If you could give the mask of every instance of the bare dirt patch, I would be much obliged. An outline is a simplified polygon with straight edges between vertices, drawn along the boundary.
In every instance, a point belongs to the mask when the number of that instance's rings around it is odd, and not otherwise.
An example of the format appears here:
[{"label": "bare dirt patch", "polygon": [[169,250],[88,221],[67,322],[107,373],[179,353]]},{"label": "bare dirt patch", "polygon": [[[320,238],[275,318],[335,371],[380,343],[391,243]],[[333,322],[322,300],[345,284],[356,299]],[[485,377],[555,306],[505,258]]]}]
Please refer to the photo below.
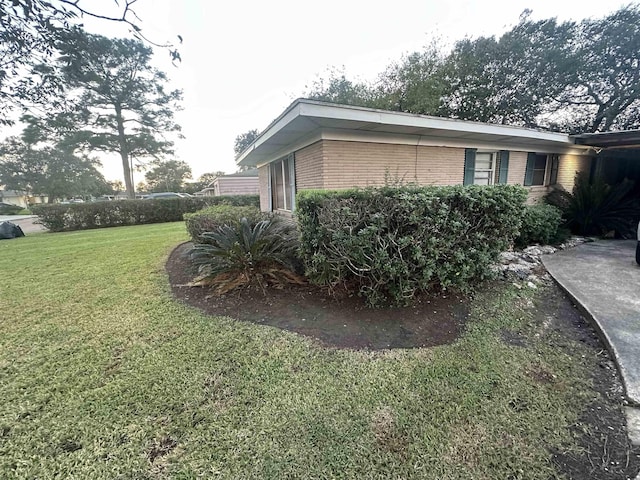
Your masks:
[{"label": "bare dirt patch", "polygon": [[451,343],[462,333],[468,313],[466,298],[457,294],[423,297],[418,299],[413,306],[404,308],[372,309],[366,307],[362,298],[355,296],[336,299],[329,298],[323,289],[309,285],[294,286],[281,290],[269,290],[266,296],[262,292],[247,289],[221,296],[212,296],[210,289],[186,286],[196,276],[187,256],[190,244],[186,243],[179,246],[171,253],[166,266],[172,290],[177,298],[209,314],[227,316],[245,321],[273,326],[315,338],[328,345],[344,348],[373,349],[425,347]]}]

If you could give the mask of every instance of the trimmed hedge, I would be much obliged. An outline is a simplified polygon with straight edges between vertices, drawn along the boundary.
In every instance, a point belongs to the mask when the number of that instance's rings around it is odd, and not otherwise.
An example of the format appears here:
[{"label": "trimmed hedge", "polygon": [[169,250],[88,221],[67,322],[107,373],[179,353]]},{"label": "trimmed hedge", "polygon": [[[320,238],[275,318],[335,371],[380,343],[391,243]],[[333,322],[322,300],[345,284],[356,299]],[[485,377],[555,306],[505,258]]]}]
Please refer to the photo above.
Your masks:
[{"label": "trimmed hedge", "polygon": [[182,221],[185,213],[191,213],[211,205],[221,204],[236,205],[259,205],[259,197],[255,195],[239,195],[235,196],[172,198],[149,200],[124,200],[76,204],[67,204],[37,205],[32,207],[33,213],[38,216],[38,222],[53,232],[70,231],[121,226]]},{"label": "trimmed hedge", "polygon": [[4,203],[0,202],[0,215],[14,215],[18,214],[23,211],[23,208],[19,206]]},{"label": "trimmed hedge", "polygon": [[515,244],[520,247],[525,247],[534,244],[548,244],[557,240],[559,236],[559,227],[562,222],[562,212],[557,208],[551,205],[545,204],[527,205],[523,215],[519,236],[515,240]]},{"label": "trimmed hedge", "polygon": [[365,297],[369,306],[410,304],[416,293],[456,287],[465,291],[474,283],[491,276],[490,267],[500,252],[510,247],[519,230],[527,194],[525,188],[509,185],[499,185],[488,188],[479,186],[419,187],[388,188],[342,191],[304,191],[297,195],[297,216],[301,233],[301,254],[307,276],[313,283],[330,287],[343,286]]},{"label": "trimmed hedge", "polygon": [[217,205],[208,207],[194,213],[189,213],[184,215],[187,230],[191,238],[194,243],[209,243],[201,235],[206,232],[214,232],[220,227],[224,225],[239,227],[241,218],[246,217],[251,227],[262,220],[269,218],[270,214],[261,212],[258,207],[250,206]]}]

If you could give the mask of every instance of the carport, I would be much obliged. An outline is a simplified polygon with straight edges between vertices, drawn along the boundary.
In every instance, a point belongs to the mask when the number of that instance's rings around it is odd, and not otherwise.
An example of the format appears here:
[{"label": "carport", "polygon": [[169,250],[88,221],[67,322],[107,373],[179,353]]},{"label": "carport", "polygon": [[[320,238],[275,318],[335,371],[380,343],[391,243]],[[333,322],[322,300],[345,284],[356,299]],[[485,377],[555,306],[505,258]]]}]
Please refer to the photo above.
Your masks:
[{"label": "carport", "polygon": [[635,193],[640,196],[640,130],[629,130],[624,131],[597,133],[588,133],[576,135],[571,137],[577,145],[589,146],[593,148],[595,155],[591,168],[591,177],[600,176],[609,184],[615,184],[627,179],[633,180],[636,184]]}]

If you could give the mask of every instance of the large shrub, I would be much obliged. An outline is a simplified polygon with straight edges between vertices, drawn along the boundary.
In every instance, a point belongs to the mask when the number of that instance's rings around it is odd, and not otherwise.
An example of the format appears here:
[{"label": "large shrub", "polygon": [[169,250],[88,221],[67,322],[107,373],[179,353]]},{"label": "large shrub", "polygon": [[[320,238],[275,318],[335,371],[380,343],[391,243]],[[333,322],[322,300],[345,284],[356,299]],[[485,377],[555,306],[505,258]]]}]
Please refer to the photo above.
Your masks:
[{"label": "large shrub", "polygon": [[302,283],[303,279],[294,272],[295,256],[299,245],[297,229],[292,220],[277,216],[273,216],[255,223],[250,222],[247,218],[242,218],[238,221],[218,226],[212,231],[201,234],[202,242],[195,244],[191,251],[191,258],[198,267],[199,277],[193,283],[213,287],[220,295],[236,288],[254,285],[260,287],[264,292],[268,285],[281,286],[288,283]]},{"label": "large shrub", "polygon": [[546,197],[546,201],[550,204],[560,208],[566,225],[572,232],[581,235],[604,235],[612,231],[625,238],[633,238],[640,215],[640,200],[634,194],[634,182],[629,179],[617,184],[609,185],[602,178],[598,177],[591,179],[585,173],[578,173],[575,178],[574,190],[570,193],[561,189],[552,190]]},{"label": "large shrub", "polygon": [[261,212],[258,207],[250,206],[217,205],[208,207],[194,213],[189,213],[184,215],[187,230],[193,242],[200,243],[207,240],[201,235],[206,232],[211,232],[224,225],[239,225],[241,218],[246,218],[252,226],[262,220],[268,218],[269,214]]},{"label": "large shrub", "polygon": [[38,222],[54,232],[80,230],[108,227],[181,221],[185,213],[191,213],[211,205],[221,204],[240,205],[259,205],[258,195],[176,198],[171,198],[152,200],[128,200],[74,204],[34,205],[31,210],[38,216]]},{"label": "large shrub", "polygon": [[544,204],[538,204],[536,205],[529,205],[525,208],[519,235],[515,240],[515,244],[520,247],[525,247],[534,244],[549,244],[559,239],[559,227],[562,222],[562,214],[560,210],[552,205]]},{"label": "large shrub", "polygon": [[500,185],[489,188],[476,186],[386,188],[335,192],[308,191],[299,193],[297,199],[297,214],[301,236],[301,254],[308,278],[314,283],[332,287],[342,285],[363,295],[371,306],[387,304],[408,305],[417,292],[453,287],[466,288],[490,275],[490,266],[499,253],[509,247],[518,232],[527,192],[521,187]]}]

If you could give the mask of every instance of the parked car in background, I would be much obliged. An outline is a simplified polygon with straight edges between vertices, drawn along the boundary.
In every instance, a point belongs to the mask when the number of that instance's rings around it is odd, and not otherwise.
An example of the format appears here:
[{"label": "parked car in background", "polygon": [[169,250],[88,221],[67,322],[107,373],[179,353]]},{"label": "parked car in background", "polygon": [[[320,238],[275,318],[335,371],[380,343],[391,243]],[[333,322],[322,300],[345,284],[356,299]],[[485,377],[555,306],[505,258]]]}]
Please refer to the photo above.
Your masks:
[{"label": "parked car in background", "polygon": [[157,193],[151,193],[146,196],[145,199],[155,199],[176,198],[186,198],[191,197],[191,195],[186,193],[164,192],[159,192]]}]

